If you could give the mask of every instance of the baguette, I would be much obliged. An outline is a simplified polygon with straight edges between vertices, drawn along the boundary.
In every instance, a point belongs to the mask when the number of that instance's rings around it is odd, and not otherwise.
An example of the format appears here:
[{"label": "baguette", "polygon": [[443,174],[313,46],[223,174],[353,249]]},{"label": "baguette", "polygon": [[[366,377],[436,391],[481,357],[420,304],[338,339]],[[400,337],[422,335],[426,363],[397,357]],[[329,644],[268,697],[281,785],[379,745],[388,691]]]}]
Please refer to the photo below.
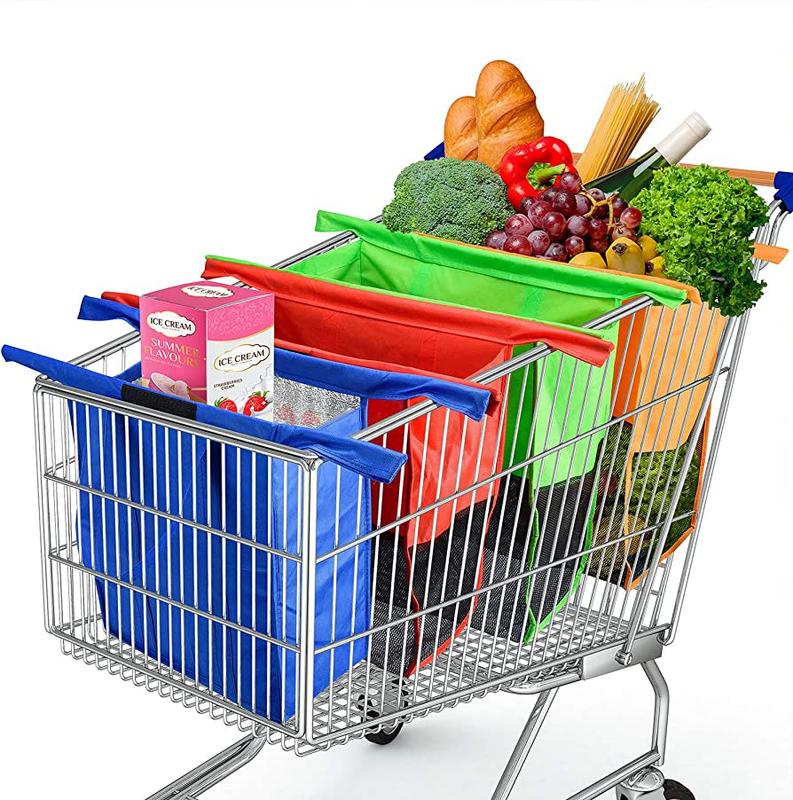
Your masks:
[{"label": "baguette", "polygon": [[476,160],[478,156],[478,143],[476,113],[476,99],[471,96],[464,96],[454,101],[447,112],[444,128],[444,147],[446,156],[466,160]]},{"label": "baguette", "polygon": [[498,60],[486,65],[480,74],[476,88],[476,110],[478,145],[478,159],[496,170],[505,151],[518,144],[534,141],[544,135],[544,121],[537,108],[535,94],[518,68],[509,62]]}]

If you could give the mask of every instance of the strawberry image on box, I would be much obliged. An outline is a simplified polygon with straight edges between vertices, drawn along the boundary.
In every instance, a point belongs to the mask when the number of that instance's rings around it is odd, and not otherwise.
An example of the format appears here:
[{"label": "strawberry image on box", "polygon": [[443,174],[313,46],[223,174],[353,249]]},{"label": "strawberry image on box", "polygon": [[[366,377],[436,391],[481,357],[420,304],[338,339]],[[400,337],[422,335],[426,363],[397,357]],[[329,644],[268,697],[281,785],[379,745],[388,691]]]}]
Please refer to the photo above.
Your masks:
[{"label": "strawberry image on box", "polygon": [[179,397],[212,404],[233,412],[272,419],[274,372],[274,298],[272,294],[210,281],[200,281],[144,294],[140,300],[141,342],[141,366],[143,383],[151,388]]}]

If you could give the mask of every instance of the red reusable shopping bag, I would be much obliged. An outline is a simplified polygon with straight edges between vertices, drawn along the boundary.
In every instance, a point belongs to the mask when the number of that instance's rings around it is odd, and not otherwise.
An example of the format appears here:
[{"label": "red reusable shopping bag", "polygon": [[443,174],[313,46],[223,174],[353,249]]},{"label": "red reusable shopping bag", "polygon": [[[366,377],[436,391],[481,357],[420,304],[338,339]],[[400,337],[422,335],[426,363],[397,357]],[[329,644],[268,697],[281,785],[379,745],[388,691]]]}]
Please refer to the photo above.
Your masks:
[{"label": "red reusable shopping bag", "polygon": [[[257,288],[277,294],[276,336],[281,346],[322,356],[323,351],[336,359],[344,356],[371,367],[386,363],[392,371],[396,364],[415,372],[453,380],[465,380],[473,374],[511,358],[514,347],[540,341],[598,367],[604,363],[612,347],[608,342],[570,330],[512,317],[341,286],[279,270],[261,268],[209,258],[202,277],[234,276]],[[469,420],[466,436],[456,435],[464,423],[461,415],[450,415],[445,429],[411,430],[409,465],[415,470],[426,451],[424,483],[421,499],[417,487],[410,481],[410,502],[403,509],[415,510],[420,499],[425,505],[475,481],[474,459],[463,459],[463,474],[459,481],[453,468],[440,469],[440,446],[445,439],[444,464],[458,466],[461,442],[478,448],[480,431]],[[423,515],[418,526],[411,526],[408,540],[423,543],[450,525],[451,507],[446,503],[435,515]],[[380,401],[370,403],[369,424],[385,418],[406,404]],[[483,453],[491,454],[502,445],[495,438],[497,425],[490,424],[494,435],[483,445]],[[488,387],[494,391],[493,413],[505,385],[503,379]],[[481,464],[498,463],[482,456]],[[457,512],[466,507],[461,497]]]},{"label": "red reusable shopping bag", "polygon": [[[488,384],[493,396],[489,413],[479,424],[443,408],[392,431],[376,442],[409,455],[402,476],[388,486],[376,487],[372,497],[373,528],[379,528],[436,503],[435,507],[397,526],[401,552],[387,552],[393,537],[381,536],[379,563],[384,575],[374,575],[375,596],[387,609],[375,613],[375,624],[443,604],[441,611],[406,622],[402,629],[390,629],[380,655],[372,654],[386,670],[409,674],[447,648],[455,636],[465,628],[477,601],[452,602],[454,598],[481,587],[485,533],[498,491],[497,481],[445,503],[444,498],[488,478],[501,469],[505,426],[499,423],[507,377]],[[339,285],[294,273],[208,258],[203,278],[233,277],[276,296],[275,339],[279,346],[337,360],[396,371],[402,369],[460,382],[513,356],[516,347],[541,342],[591,364],[602,366],[613,345],[585,333],[508,316]],[[418,401],[371,401],[368,405],[369,425],[384,419]]]}]

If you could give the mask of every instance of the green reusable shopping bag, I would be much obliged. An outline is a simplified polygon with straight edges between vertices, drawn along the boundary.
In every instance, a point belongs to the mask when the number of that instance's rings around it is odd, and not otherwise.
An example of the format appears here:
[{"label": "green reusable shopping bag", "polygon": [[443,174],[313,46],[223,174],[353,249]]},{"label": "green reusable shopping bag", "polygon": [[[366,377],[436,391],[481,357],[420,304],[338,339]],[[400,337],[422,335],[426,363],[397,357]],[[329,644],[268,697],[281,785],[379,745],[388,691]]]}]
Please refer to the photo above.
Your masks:
[{"label": "green reusable shopping bag", "polygon": [[[485,583],[502,580],[529,568],[542,570],[525,582],[513,582],[477,606],[481,625],[489,632],[528,640],[554,616],[575,588],[586,565],[586,559],[571,559],[555,569],[542,569],[544,565],[564,559],[588,547],[591,540],[591,518],[595,503],[595,469],[603,434],[585,437],[523,467],[523,462],[605,422],[610,416],[614,357],[602,368],[586,366],[558,352],[511,376],[502,468],[515,470],[499,484],[498,497],[489,516],[487,538],[490,562],[485,564]],[[614,309],[633,296],[646,295],[665,305],[676,306],[686,299],[683,291],[623,275],[578,268],[425,236],[394,233],[376,223],[322,211],[317,216],[317,231],[354,231],[357,240],[299,262],[290,269],[304,275],[346,285],[563,325],[578,326]],[[618,327],[615,323],[598,334],[616,344]]]}]

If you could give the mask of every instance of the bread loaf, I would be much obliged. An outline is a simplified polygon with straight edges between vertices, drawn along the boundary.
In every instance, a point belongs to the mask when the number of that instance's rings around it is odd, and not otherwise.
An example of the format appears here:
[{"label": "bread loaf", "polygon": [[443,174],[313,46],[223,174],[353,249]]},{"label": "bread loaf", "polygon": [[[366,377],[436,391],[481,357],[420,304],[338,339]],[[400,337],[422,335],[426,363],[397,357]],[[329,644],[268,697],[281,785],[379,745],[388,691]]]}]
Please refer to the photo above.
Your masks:
[{"label": "bread loaf", "polygon": [[464,96],[454,101],[447,112],[444,128],[444,147],[446,156],[464,160],[469,159],[477,160],[478,154],[478,143],[476,113],[476,99],[472,96]]},{"label": "bread loaf", "polygon": [[477,83],[475,100],[478,143],[478,159],[496,170],[503,155],[510,147],[535,140],[544,135],[544,122],[537,108],[535,94],[518,68],[509,62],[498,60],[486,65],[481,72]]}]

